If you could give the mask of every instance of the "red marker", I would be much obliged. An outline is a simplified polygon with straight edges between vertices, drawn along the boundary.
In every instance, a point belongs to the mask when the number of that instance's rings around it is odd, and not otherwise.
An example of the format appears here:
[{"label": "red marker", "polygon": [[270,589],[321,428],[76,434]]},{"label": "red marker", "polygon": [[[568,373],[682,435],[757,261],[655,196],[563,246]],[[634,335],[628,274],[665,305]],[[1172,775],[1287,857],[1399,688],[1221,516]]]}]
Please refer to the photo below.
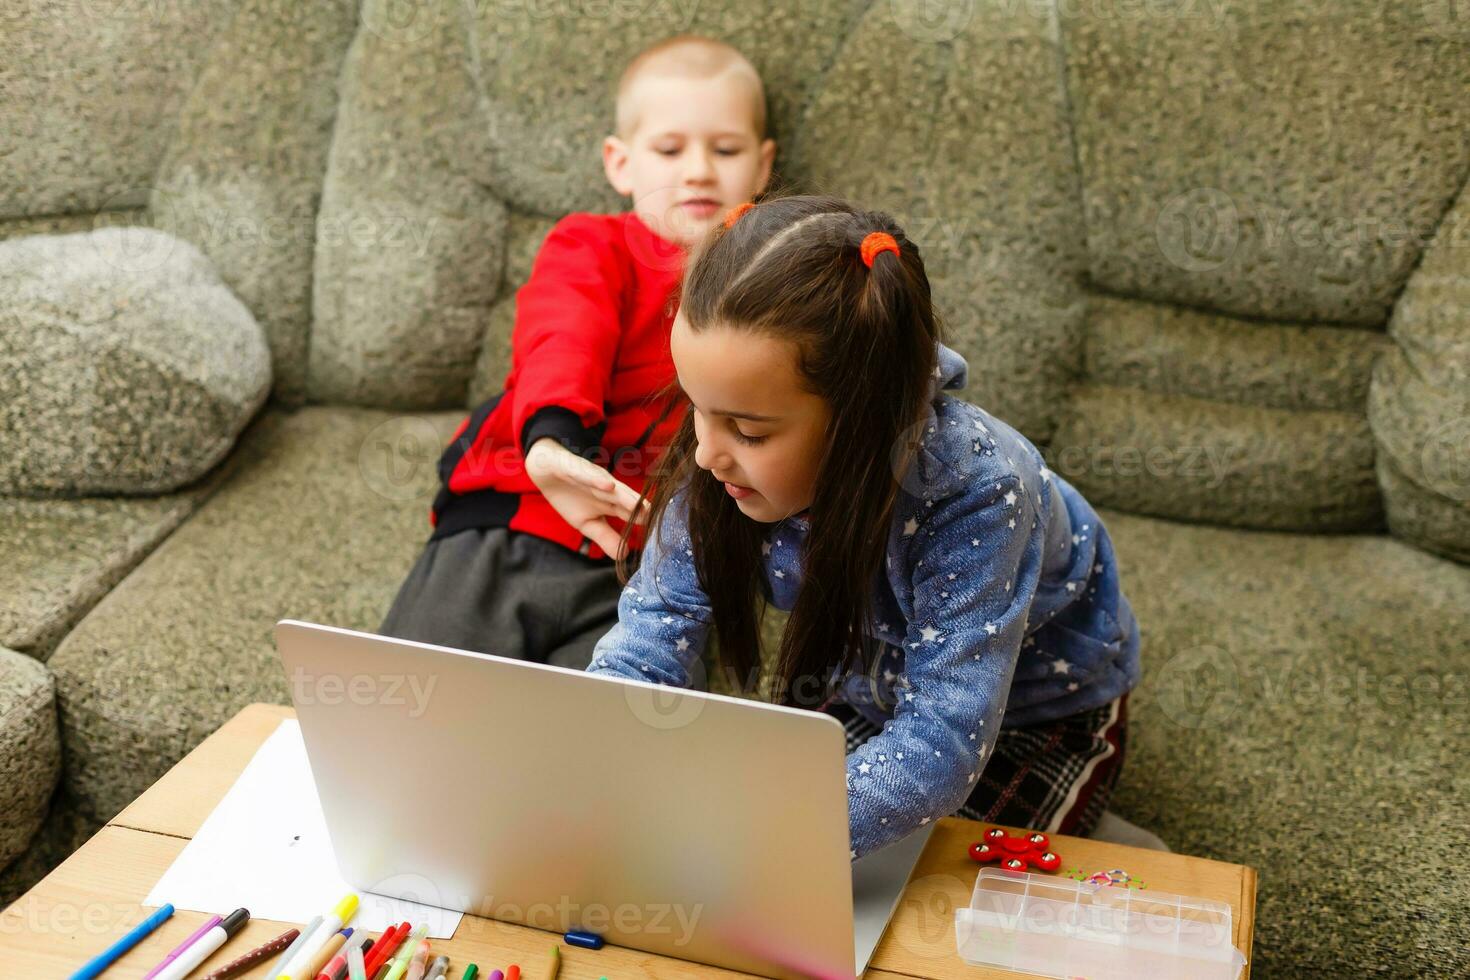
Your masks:
[{"label": "red marker", "polygon": [[378,969],[394,951],[408,932],[410,928],[409,923],[403,922],[398,926],[390,928],[371,949],[369,957],[365,964],[365,972],[368,977],[373,977]]}]

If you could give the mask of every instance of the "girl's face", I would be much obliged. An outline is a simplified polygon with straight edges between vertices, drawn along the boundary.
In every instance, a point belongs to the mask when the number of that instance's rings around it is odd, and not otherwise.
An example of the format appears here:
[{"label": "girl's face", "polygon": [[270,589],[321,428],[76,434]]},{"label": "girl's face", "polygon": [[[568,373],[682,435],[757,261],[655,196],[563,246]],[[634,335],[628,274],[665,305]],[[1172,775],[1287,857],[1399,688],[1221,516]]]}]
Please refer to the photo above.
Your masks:
[{"label": "girl's face", "polygon": [[690,400],[697,444],[695,462],[723,483],[744,515],[762,523],[775,523],[810,507],[831,414],[826,400],[801,388],[798,372],[798,351],[794,343],[747,331],[714,326],[697,333],[690,329],[681,312],[673,321],[670,349],[681,386]]}]

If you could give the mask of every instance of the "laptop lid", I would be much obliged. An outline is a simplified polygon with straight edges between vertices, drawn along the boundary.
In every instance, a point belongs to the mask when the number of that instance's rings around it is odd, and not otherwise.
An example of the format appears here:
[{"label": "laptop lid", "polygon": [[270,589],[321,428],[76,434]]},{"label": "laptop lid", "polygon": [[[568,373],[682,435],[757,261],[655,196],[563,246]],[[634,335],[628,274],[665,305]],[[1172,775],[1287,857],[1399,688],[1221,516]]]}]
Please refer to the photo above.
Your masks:
[{"label": "laptop lid", "polygon": [[857,973],[861,974],[870,961],[899,903],[914,867],[936,826],[933,822],[895,843],[852,862],[855,960]]},{"label": "laptop lid", "polygon": [[[844,734],[839,721],[822,713],[655,685],[284,619],[275,634],[337,859],[344,876],[360,888],[555,931],[588,928],[614,944],[766,976],[851,978],[866,964],[927,834],[852,863],[849,858]],[[854,883],[860,896],[859,935],[854,933]]]}]

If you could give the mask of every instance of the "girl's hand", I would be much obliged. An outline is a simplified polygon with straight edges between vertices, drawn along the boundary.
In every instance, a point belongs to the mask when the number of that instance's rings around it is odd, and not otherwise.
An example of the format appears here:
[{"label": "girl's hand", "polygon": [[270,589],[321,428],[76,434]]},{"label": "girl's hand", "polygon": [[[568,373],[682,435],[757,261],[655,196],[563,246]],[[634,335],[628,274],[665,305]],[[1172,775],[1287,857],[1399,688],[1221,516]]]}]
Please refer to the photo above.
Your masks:
[{"label": "girl's hand", "polygon": [[[568,450],[554,439],[548,437],[535,441],[525,458],[525,468],[529,477],[551,505],[568,523],[614,558],[622,558],[621,535],[606,520],[610,516],[638,524],[646,523],[649,508],[647,500],[638,508],[638,493],[617,479],[608,471]],[[635,506],[639,511],[634,519]]]}]

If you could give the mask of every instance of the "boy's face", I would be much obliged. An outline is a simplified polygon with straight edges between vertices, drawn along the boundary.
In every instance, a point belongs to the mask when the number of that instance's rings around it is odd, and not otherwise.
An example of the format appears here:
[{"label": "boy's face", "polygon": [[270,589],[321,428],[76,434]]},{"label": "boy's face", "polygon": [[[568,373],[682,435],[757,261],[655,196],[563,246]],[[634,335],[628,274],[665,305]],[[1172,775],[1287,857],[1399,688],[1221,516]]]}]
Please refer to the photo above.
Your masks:
[{"label": "boy's face", "polygon": [[636,128],[626,141],[614,136],[606,137],[602,153],[608,180],[620,194],[632,197],[632,209],[656,234],[684,247],[691,247],[722,220],[727,210],[763,191],[769,180],[775,152],[774,141],[756,136],[750,87],[731,77],[700,79],[648,76],[635,81],[627,97],[637,100]]}]

